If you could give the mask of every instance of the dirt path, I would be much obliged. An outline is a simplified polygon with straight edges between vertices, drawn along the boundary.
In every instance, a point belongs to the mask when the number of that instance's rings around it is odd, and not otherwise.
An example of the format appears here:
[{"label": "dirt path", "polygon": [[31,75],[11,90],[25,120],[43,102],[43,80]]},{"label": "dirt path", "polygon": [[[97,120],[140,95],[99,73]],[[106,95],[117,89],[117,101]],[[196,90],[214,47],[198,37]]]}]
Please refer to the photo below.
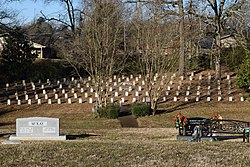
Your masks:
[{"label": "dirt path", "polygon": [[119,115],[118,119],[120,122],[122,127],[134,128],[138,128],[138,123],[136,119],[131,115],[131,106],[129,105],[125,105],[127,106],[121,106],[120,114]]}]

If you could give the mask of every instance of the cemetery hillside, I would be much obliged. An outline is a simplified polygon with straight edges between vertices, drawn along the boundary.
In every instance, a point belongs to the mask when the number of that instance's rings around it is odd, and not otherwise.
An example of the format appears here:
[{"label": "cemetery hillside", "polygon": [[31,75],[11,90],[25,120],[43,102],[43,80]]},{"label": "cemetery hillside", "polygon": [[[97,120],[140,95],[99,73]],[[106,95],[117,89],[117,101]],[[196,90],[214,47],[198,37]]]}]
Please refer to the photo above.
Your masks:
[{"label": "cemetery hillside", "polygon": [[64,7],[65,11],[58,11],[58,17],[41,11],[39,17],[30,22],[22,21],[18,15],[19,11],[8,7],[14,3],[23,4],[19,1],[5,0],[0,5],[0,166],[158,166],[250,166],[250,35],[250,2],[242,0],[236,1],[229,0],[221,1],[176,0],[162,1],[91,0],[42,1],[47,5],[57,4]]}]

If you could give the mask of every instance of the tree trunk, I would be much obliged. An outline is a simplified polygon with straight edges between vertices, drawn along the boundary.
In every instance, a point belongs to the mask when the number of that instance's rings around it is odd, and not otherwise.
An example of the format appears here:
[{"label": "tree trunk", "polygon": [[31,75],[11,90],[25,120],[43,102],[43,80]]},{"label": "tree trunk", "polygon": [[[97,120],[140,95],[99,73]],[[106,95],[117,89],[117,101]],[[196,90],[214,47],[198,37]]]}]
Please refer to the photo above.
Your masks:
[{"label": "tree trunk", "polygon": [[180,76],[184,76],[184,67],[185,61],[184,42],[184,32],[183,34],[184,26],[184,19],[183,4],[183,0],[179,0],[179,19],[180,19],[179,23],[179,27],[180,43],[180,48],[179,63],[179,74]]},{"label": "tree trunk", "polygon": [[220,20],[221,19],[217,18],[217,25],[216,29],[217,28],[216,32],[215,41],[216,50],[215,57],[215,80],[220,80],[221,78],[221,34],[220,36],[221,30],[221,25]]}]

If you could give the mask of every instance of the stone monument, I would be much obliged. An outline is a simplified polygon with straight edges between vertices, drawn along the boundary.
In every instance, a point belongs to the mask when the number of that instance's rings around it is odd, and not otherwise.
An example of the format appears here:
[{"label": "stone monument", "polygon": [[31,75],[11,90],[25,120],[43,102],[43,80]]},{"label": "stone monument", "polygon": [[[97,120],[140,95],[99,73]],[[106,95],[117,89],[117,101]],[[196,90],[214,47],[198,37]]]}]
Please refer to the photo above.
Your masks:
[{"label": "stone monument", "polygon": [[60,129],[59,122],[59,118],[38,117],[31,117],[29,118],[20,118],[16,119],[16,134],[9,137],[9,140],[66,140],[66,135],[60,135]]}]

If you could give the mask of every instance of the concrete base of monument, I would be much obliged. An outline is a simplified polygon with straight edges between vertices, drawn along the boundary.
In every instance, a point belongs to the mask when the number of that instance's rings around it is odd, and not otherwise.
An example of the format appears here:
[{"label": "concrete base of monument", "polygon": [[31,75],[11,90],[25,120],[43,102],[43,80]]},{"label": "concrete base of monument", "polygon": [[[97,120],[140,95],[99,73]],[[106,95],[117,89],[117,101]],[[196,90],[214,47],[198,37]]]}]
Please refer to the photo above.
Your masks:
[{"label": "concrete base of monument", "polygon": [[52,136],[48,137],[34,137],[28,136],[30,137],[17,136],[14,134],[10,136],[9,139],[10,140],[21,140],[19,141],[26,140],[41,140],[39,141],[48,140],[66,140],[66,135],[54,136],[50,137]]},{"label": "concrete base of monument", "polygon": [[[185,136],[177,135],[177,140],[178,140],[191,141],[189,142],[195,141],[193,142],[198,141],[191,136]],[[207,137],[202,137],[201,136],[200,141],[213,141],[217,140],[215,137],[211,136],[212,137],[209,136]]]}]

